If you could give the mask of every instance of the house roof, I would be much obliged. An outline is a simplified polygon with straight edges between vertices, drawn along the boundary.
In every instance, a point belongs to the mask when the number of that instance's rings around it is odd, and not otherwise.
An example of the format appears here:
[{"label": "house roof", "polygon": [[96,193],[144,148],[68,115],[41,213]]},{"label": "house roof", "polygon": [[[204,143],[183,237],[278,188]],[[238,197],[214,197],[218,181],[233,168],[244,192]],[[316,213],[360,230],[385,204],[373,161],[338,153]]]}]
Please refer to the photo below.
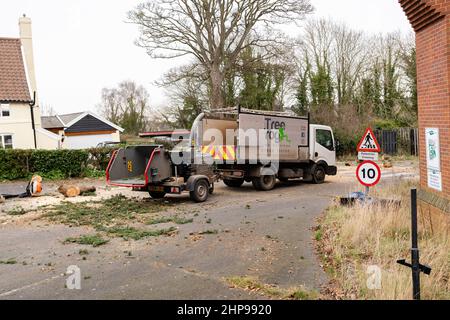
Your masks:
[{"label": "house roof", "polygon": [[42,116],[41,119],[41,126],[46,129],[50,129],[63,128],[64,126],[64,125],[59,119],[57,116]]},{"label": "house roof", "polygon": [[69,125],[68,124],[72,122],[74,120],[78,118],[85,113],[81,112],[78,112],[80,113],[75,113],[60,115],[57,116],[64,125],[64,126],[69,127]]},{"label": "house roof", "polygon": [[21,43],[20,39],[12,38],[0,38],[0,101],[5,102],[31,102],[31,97],[28,84],[23,57]]},{"label": "house roof", "polygon": [[69,128],[87,116],[93,117],[103,122],[109,126],[123,133],[124,129],[117,125],[89,111],[87,112],[76,113],[60,115],[44,117],[41,117],[42,127],[46,129],[63,128]]}]

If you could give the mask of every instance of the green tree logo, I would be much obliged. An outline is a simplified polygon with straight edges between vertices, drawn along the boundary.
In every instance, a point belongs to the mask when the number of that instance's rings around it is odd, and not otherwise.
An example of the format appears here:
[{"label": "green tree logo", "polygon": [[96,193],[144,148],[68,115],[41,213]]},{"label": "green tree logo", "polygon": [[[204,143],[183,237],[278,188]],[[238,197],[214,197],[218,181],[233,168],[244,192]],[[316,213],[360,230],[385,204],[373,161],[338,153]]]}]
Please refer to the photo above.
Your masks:
[{"label": "green tree logo", "polygon": [[280,128],[279,131],[280,142],[286,141],[287,143],[291,143],[291,142],[288,135],[285,130],[284,128]]}]

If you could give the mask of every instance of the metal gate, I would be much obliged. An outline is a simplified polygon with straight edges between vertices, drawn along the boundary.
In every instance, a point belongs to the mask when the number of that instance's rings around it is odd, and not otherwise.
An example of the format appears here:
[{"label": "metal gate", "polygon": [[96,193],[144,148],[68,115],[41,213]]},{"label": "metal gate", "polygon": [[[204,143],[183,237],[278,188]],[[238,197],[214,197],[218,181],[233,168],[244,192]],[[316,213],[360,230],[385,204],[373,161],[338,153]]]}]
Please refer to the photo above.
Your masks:
[{"label": "metal gate", "polygon": [[407,154],[415,156],[418,156],[419,151],[418,138],[418,129],[414,128],[398,128],[400,129],[388,130],[376,130],[375,134],[380,145],[383,153],[388,155]]}]

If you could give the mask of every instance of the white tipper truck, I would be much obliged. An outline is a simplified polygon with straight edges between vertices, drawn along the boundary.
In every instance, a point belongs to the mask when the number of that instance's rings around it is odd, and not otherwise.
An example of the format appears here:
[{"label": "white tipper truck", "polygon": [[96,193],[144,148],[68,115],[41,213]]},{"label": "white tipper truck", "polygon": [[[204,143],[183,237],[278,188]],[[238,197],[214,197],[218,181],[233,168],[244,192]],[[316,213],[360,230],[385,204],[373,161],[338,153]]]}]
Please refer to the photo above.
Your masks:
[{"label": "white tipper truck", "polygon": [[[106,173],[107,183],[114,186],[129,187],[136,191],[149,192],[152,198],[163,198],[167,194],[180,194],[188,191],[192,200],[203,203],[214,190],[214,183],[222,179],[227,186],[235,188],[240,187],[245,181],[252,182],[256,189],[267,191],[274,188],[277,179],[283,182],[293,179],[302,179],[316,183],[323,183],[327,175],[337,174],[334,136],[331,127],[309,124],[309,117],[296,117],[285,113],[259,112],[235,108],[200,114],[195,121],[187,139],[185,134],[174,133],[169,135],[173,141],[182,141],[174,148],[167,148],[161,144],[130,146],[113,151]],[[159,133],[160,136],[168,137],[166,133]]]},{"label": "white tipper truck", "polygon": [[[286,113],[245,110],[233,108],[199,115],[193,126],[190,139],[194,150],[194,154],[198,154],[200,148],[203,157],[209,154],[213,160],[222,179],[228,187],[238,188],[245,182],[252,182],[255,189],[265,191],[272,190],[275,186],[277,179],[283,182],[293,179],[302,179],[318,184],[323,183],[327,175],[337,175],[336,158],[336,147],[333,131],[329,126],[311,125],[309,117],[299,117]],[[271,152],[276,148],[276,152]]]}]

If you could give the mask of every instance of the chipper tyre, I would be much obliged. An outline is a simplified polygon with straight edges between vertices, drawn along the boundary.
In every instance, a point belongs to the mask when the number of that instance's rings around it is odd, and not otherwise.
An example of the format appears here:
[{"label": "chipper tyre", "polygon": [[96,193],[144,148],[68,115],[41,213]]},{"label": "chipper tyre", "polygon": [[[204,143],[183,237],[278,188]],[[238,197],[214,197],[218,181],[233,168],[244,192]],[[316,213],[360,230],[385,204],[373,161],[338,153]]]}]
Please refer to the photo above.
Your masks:
[{"label": "chipper tyre", "polygon": [[193,191],[190,191],[190,196],[191,200],[192,200],[199,203],[204,202],[207,200],[210,192],[210,186],[208,181],[203,179],[201,179],[196,182],[194,186]]},{"label": "chipper tyre", "polygon": [[243,185],[244,181],[244,179],[233,179],[231,180],[224,180],[224,184],[229,187],[232,188],[239,188]]},{"label": "chipper tyre", "polygon": [[256,190],[264,191],[268,191],[273,190],[276,184],[276,177],[272,175],[267,175],[265,176],[257,177],[252,180],[253,185]]}]

